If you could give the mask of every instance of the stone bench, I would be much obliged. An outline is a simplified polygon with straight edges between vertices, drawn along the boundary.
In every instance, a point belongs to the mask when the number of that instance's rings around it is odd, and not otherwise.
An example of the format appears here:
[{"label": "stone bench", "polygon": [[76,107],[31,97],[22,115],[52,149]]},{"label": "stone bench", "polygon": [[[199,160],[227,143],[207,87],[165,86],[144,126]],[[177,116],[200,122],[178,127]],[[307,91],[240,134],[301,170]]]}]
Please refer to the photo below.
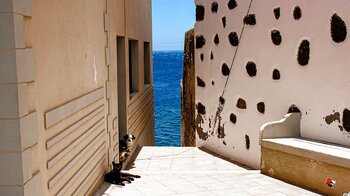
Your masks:
[{"label": "stone bench", "polygon": [[[301,138],[300,129],[300,123],[301,113],[289,113],[281,120],[268,123],[262,126],[260,132],[261,158],[261,171],[262,173],[284,181],[313,191],[319,193],[329,195],[342,195],[350,192],[350,148],[325,142]],[[327,178],[331,178],[337,182],[335,188],[327,187],[326,182]]]}]

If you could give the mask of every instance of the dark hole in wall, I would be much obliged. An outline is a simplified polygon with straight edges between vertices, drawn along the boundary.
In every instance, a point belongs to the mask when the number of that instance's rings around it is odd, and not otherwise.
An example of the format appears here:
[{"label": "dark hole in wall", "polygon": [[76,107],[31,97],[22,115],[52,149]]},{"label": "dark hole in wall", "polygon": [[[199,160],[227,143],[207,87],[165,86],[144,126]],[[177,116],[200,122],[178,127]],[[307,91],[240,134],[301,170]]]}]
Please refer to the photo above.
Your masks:
[{"label": "dark hole in wall", "polygon": [[336,14],[334,14],[331,19],[331,36],[333,41],[337,43],[343,42],[346,39],[347,35],[347,28],[345,23],[342,19],[341,17]]},{"label": "dark hole in wall", "polygon": [[219,101],[221,105],[224,105],[225,103],[225,99],[221,96],[220,95]]},{"label": "dark hole in wall", "polygon": [[230,116],[230,121],[234,124],[236,124],[237,120],[237,116],[235,114],[231,113]]},{"label": "dark hole in wall", "polygon": [[273,80],[279,80],[280,78],[280,71],[278,69],[274,69],[273,71],[273,75],[272,76]]},{"label": "dark hole in wall", "polygon": [[218,11],[218,3],[217,2],[213,2],[211,6],[211,12],[213,13],[217,13]]},{"label": "dark hole in wall", "polygon": [[204,54],[202,53],[201,52],[200,57],[201,61],[204,61]]},{"label": "dark hole in wall", "polygon": [[206,42],[205,37],[204,39],[203,35],[197,35],[196,38],[196,49],[202,48],[205,44]]},{"label": "dark hole in wall", "polygon": [[201,78],[197,76],[197,85],[201,87],[205,87],[205,83]]},{"label": "dark hole in wall", "polygon": [[274,7],[273,13],[274,11],[274,15],[277,20],[280,18],[280,7],[276,7],[275,9]]},{"label": "dark hole in wall", "polygon": [[288,112],[289,113],[300,113],[300,111],[298,107],[294,104],[293,104],[289,107]]},{"label": "dark hole in wall", "polygon": [[214,42],[217,46],[219,43],[219,37],[217,33],[214,38]]},{"label": "dark hole in wall", "polygon": [[226,26],[226,17],[222,17],[222,22],[224,29]]},{"label": "dark hole in wall", "polygon": [[206,109],[204,105],[200,102],[197,104],[197,109],[198,113],[203,115],[206,114]]},{"label": "dark hole in wall", "polygon": [[246,101],[244,99],[240,98],[237,100],[237,102],[236,106],[241,109],[246,109],[247,108]]},{"label": "dark hole in wall", "polygon": [[226,145],[227,145],[225,141],[226,140],[223,140],[223,144]]},{"label": "dark hole in wall", "polygon": [[211,50],[210,59],[213,60],[214,59],[213,52]]},{"label": "dark hole in wall", "polygon": [[263,102],[259,102],[257,105],[257,109],[260,113],[264,114],[265,112],[265,103]]},{"label": "dark hole in wall", "polygon": [[212,85],[215,85],[215,83],[216,82],[212,81]]},{"label": "dark hole in wall", "polygon": [[226,63],[223,63],[222,68],[221,70],[223,75],[226,76],[228,76],[230,74],[230,70]]},{"label": "dark hole in wall", "polygon": [[234,0],[229,0],[228,4],[228,8],[231,10],[237,7],[237,2]]},{"label": "dark hole in wall", "polygon": [[247,150],[251,149],[250,148],[250,139],[248,135],[245,135],[246,147]]},{"label": "dark hole in wall", "polygon": [[279,31],[275,29],[276,30],[272,30],[271,33],[271,37],[272,41],[274,44],[274,45],[278,46],[280,45],[282,41],[282,37],[280,32]]},{"label": "dark hole in wall", "polygon": [[342,124],[344,129],[348,132],[350,132],[350,110],[346,109],[344,109],[343,114],[342,120],[343,122]]},{"label": "dark hole in wall", "polygon": [[256,65],[254,62],[249,61],[246,66],[246,70],[249,76],[252,77],[256,76],[257,72]]},{"label": "dark hole in wall", "polygon": [[231,32],[228,36],[230,44],[233,46],[238,46],[239,42],[238,37],[236,32]]},{"label": "dark hole in wall", "polygon": [[297,59],[298,59],[298,63],[302,66],[304,66],[308,64],[309,63],[310,55],[310,44],[308,40],[303,40],[300,45],[299,47]]},{"label": "dark hole in wall", "polygon": [[200,21],[204,20],[204,16],[205,10],[204,6],[200,5],[196,5],[196,21]]},{"label": "dark hole in wall", "polygon": [[244,24],[249,25],[256,25],[256,21],[255,14],[250,14],[246,16],[245,15],[243,22],[244,20]]},{"label": "dark hole in wall", "polygon": [[299,20],[302,16],[302,12],[300,7],[299,6],[295,6],[293,13],[293,16],[295,20]]}]

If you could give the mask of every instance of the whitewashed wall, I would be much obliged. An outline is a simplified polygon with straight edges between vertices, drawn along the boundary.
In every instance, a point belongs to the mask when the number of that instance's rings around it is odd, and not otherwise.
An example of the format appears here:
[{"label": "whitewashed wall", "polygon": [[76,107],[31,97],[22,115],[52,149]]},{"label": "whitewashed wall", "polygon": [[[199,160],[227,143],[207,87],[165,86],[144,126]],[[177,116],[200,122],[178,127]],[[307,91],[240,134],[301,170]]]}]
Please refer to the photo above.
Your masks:
[{"label": "whitewashed wall", "polygon": [[[350,146],[350,137],[349,116],[346,108],[350,108],[350,44],[345,25],[350,25],[350,1],[344,0],[297,0],[293,1],[271,0],[238,0],[234,1],[224,0],[194,0],[197,7],[197,21],[195,25],[196,49],[196,73],[197,77],[196,100],[198,110],[197,121],[197,145],[207,148],[226,157],[259,169],[260,159],[259,130],[262,125],[267,122],[281,119],[293,103],[302,111],[301,129],[302,137],[310,138]],[[303,49],[307,53],[299,54],[300,58],[305,57],[303,62],[298,62],[299,45],[306,39],[309,43],[309,55],[307,55],[308,49]],[[280,45],[273,43],[271,36],[272,30],[279,30],[282,39]],[[248,62],[254,62],[256,66],[256,75],[252,77],[247,73],[246,66]],[[236,32],[239,42],[238,46],[231,46],[228,36],[231,32]],[[256,21],[255,25],[244,24],[244,17],[254,13]],[[342,19],[334,22],[333,33],[337,35],[332,37],[331,28],[331,19],[335,13]],[[246,100],[246,109],[241,109],[236,106],[239,98]],[[222,72],[222,66],[225,62],[231,73],[226,77]],[[264,103],[265,109],[264,113],[258,111],[257,106],[260,101]],[[273,73],[276,68],[280,74],[280,79],[273,79]],[[301,9],[300,17],[294,12],[296,5]],[[275,7],[280,9],[280,17],[275,16],[274,11]],[[219,99],[221,95],[226,103],[221,105]],[[230,117],[236,116],[236,123],[231,122]],[[201,35],[205,40],[205,44],[201,47]],[[226,28],[223,24],[222,17],[226,17]],[[202,110],[201,103],[205,108],[205,114]],[[215,12],[215,1],[217,5],[217,12]]]}]

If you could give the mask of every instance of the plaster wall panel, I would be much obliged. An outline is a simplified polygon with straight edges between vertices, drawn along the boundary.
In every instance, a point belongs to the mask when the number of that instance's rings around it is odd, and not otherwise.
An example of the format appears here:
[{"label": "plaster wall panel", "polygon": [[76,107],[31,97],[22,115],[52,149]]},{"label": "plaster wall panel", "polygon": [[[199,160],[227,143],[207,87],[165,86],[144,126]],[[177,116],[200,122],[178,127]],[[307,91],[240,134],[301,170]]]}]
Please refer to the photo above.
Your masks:
[{"label": "plaster wall panel", "polygon": [[[152,29],[148,27],[152,26],[152,12],[151,12],[147,10],[151,10],[151,0],[137,1],[139,0],[127,0],[129,1],[125,1],[126,11],[127,22],[126,25],[126,32],[130,38],[142,40],[150,41],[152,37]],[[144,21],[142,23],[138,22],[140,21]]]},{"label": "plaster wall panel", "polygon": [[[259,129],[264,123],[281,119],[291,105],[295,104],[302,112],[301,125],[301,133],[303,137],[320,140],[350,146],[350,133],[346,131],[347,113],[350,103],[348,99],[350,87],[346,84],[350,82],[346,74],[349,69],[347,65],[350,57],[346,54],[350,47],[348,37],[344,41],[337,43],[331,39],[331,19],[334,14],[339,15],[346,25],[350,24],[350,16],[346,11],[350,6],[350,2],[325,0],[319,1],[304,1],[282,2],[257,0],[249,1],[235,1],[238,5],[226,14],[228,2],[217,1],[218,5],[218,13],[212,14],[211,7],[212,1],[197,1],[196,5],[204,5],[204,19],[197,22],[195,28],[196,35],[203,35],[207,41],[202,48],[196,50],[196,73],[206,84],[205,88],[196,86],[196,103],[202,103],[207,114],[199,116],[204,120],[196,125],[210,136],[205,140],[198,139],[197,145],[206,147],[215,152],[258,169],[260,162]],[[226,86],[218,72],[222,67],[215,67],[216,71],[211,69],[209,50],[209,45],[215,46],[214,61],[233,63]],[[239,40],[236,54],[228,45],[222,44],[228,40],[221,40],[223,32],[244,24],[243,30]],[[299,46],[306,39],[309,43],[309,58],[307,64],[303,66],[298,61]],[[219,118],[215,121],[215,117],[218,113],[219,95],[225,99]],[[277,29],[281,40],[279,45],[274,43],[272,35]],[[297,5],[301,10],[301,17],[296,20],[292,13]],[[254,62],[257,74],[251,74],[251,69],[246,67],[249,62]],[[245,109],[237,108],[237,102],[240,98],[244,100],[246,105]],[[264,103],[264,112],[260,112],[257,107],[260,102]],[[273,73],[276,68],[279,72],[279,79],[273,79]],[[222,27],[221,18],[226,15],[226,28]],[[276,17],[273,12],[275,8],[280,8],[280,16]],[[216,32],[220,41],[217,46],[214,42]],[[253,14],[255,18],[255,24],[249,24]],[[224,129],[219,129],[215,122],[220,122]],[[235,116],[235,124],[230,120],[231,114]],[[241,6],[245,3],[249,4],[251,2],[248,13],[248,6]],[[200,61],[202,52],[204,56],[204,61]],[[220,53],[217,60],[215,53]],[[246,14],[248,22],[244,23]],[[212,84],[211,80],[215,82],[215,88]]]}]

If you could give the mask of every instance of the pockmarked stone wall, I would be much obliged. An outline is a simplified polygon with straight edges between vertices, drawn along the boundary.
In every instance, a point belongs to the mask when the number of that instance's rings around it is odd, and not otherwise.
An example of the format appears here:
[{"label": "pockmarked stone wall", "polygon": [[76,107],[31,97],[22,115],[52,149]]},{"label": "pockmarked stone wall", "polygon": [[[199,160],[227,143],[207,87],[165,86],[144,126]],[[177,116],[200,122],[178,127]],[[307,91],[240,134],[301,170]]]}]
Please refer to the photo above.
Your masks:
[{"label": "pockmarked stone wall", "polygon": [[260,162],[259,129],[264,123],[281,119],[290,110],[298,109],[302,112],[301,123],[301,133],[302,137],[350,146],[350,78],[348,77],[350,57],[348,53],[350,46],[348,31],[348,27],[350,23],[350,2],[343,0],[276,1],[268,0],[209,0],[195,0],[196,8],[195,40],[196,84],[196,106],[197,110],[196,119],[197,144],[210,150],[255,168],[259,168]]}]

